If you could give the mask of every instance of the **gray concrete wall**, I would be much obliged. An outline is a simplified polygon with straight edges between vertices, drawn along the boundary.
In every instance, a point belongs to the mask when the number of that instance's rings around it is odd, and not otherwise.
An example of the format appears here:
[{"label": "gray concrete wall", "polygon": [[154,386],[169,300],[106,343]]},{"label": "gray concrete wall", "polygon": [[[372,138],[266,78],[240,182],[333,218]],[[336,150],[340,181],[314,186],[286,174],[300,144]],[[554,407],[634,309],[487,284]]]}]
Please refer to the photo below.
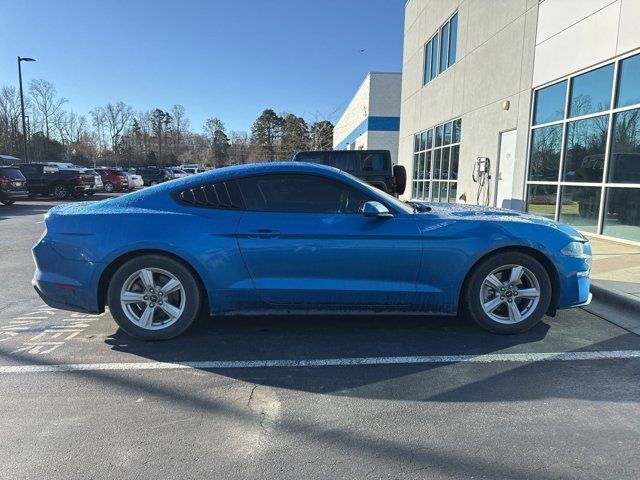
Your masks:
[{"label": "gray concrete wall", "polygon": [[[516,165],[513,180],[513,197],[523,199],[530,102],[538,9],[538,0],[408,0],[405,11],[405,24],[399,153],[399,161],[412,174],[413,137],[416,133],[457,117],[462,117],[462,139],[460,157],[458,196],[465,195],[468,203],[475,203],[477,186],[471,179],[476,157],[486,156],[492,159],[492,198],[495,191],[495,167],[498,154],[500,132],[515,129],[519,130],[516,149]],[[459,15],[456,63],[425,86],[422,85],[424,45],[448,18],[457,11]],[[511,102],[508,111],[503,108],[504,100]]]}]

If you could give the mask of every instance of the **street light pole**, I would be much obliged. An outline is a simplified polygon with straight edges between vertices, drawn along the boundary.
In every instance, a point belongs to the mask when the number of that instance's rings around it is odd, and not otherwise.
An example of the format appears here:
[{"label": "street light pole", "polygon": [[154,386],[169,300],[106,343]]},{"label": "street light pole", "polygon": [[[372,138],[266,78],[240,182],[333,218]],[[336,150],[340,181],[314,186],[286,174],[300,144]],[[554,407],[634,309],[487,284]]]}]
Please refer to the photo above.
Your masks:
[{"label": "street light pole", "polygon": [[31,62],[36,60],[32,58],[23,58],[18,56],[19,84],[20,94],[21,108],[22,120],[23,134],[24,156],[24,161],[29,164],[27,141],[27,131],[26,126],[25,111],[23,89],[22,79],[21,64],[22,61],[26,61]]}]

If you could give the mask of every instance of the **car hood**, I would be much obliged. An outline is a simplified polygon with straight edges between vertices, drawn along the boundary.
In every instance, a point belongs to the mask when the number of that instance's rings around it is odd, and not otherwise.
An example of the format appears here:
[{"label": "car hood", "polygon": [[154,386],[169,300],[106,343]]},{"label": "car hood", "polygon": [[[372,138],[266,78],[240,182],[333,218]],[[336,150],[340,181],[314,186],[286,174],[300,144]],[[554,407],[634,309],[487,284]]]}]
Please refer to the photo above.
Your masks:
[{"label": "car hood", "polygon": [[556,229],[579,241],[586,241],[586,238],[576,230],[569,226],[547,218],[519,211],[500,208],[461,204],[436,203],[422,202],[412,202],[430,207],[430,211],[425,213],[428,215],[434,215],[444,220],[460,220],[481,221],[502,222],[525,223],[534,224]]}]

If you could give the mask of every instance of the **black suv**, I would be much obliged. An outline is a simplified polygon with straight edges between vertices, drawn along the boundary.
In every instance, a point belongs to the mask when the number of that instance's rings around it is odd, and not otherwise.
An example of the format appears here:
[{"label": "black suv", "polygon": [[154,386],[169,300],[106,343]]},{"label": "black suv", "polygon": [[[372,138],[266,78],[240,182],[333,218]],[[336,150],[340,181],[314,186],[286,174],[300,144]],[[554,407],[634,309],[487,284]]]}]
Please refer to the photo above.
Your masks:
[{"label": "black suv", "polygon": [[171,180],[172,177],[166,169],[162,169],[157,167],[144,167],[136,169],[135,173],[141,176],[143,180],[144,186],[152,186],[166,181]]},{"label": "black suv", "polygon": [[83,170],[67,169],[60,169],[56,166],[42,163],[26,163],[17,165],[20,170],[26,179],[27,183],[27,187],[30,197],[38,194],[47,195],[52,195],[59,200],[63,200],[71,197],[78,198],[85,194],[90,194],[95,191],[95,179],[94,175]]},{"label": "black suv", "polygon": [[340,151],[304,151],[294,154],[293,161],[321,164],[334,167],[351,174],[387,193],[398,196],[404,193],[406,186],[407,179],[405,167],[392,164],[389,150],[342,150]]},{"label": "black suv", "polygon": [[26,197],[28,193],[26,179],[21,172],[19,168],[11,166],[0,166],[0,203],[6,205],[10,205],[20,198]]}]

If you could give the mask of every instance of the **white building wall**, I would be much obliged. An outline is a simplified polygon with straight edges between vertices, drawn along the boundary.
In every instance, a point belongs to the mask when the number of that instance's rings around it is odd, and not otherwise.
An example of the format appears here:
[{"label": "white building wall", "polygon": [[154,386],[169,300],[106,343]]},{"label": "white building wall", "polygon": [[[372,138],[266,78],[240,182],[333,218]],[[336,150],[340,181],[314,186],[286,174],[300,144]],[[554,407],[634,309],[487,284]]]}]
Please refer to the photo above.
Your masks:
[{"label": "white building wall", "polygon": [[[345,139],[355,143],[355,149],[382,149],[390,151],[393,162],[397,162],[398,142],[398,134],[397,125],[400,114],[401,80],[401,74],[396,72],[370,72],[363,82],[334,128],[333,149],[342,149],[346,146]],[[395,119],[396,128],[392,130],[380,130],[380,124],[388,125],[394,123],[392,119]]]},{"label": "white building wall", "polygon": [[582,0],[578,2],[566,0],[544,0],[539,7],[539,18],[536,39],[533,86],[537,87],[581,70],[609,60],[638,48],[640,44],[640,29],[637,24],[640,19],[640,0]]}]

